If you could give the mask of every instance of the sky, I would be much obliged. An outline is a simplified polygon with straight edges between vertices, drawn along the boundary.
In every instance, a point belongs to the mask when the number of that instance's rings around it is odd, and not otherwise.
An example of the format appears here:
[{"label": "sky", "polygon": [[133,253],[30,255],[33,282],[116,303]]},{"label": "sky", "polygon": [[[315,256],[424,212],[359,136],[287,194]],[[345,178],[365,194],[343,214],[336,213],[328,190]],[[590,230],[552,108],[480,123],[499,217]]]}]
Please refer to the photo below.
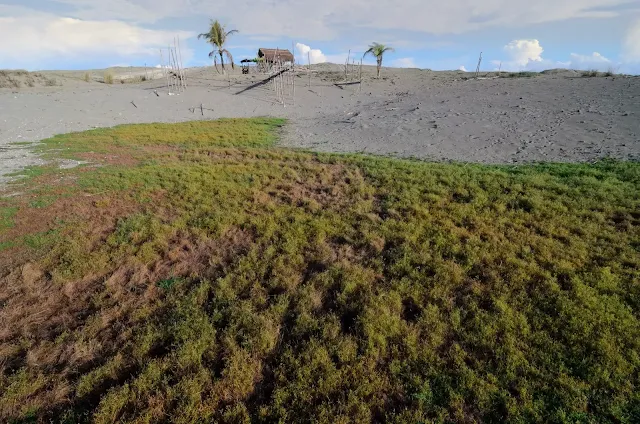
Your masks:
[{"label": "sky", "polygon": [[[435,70],[461,69],[475,71],[480,53],[483,57],[480,70],[533,71],[555,68],[591,69],[640,74],[640,0],[375,0],[189,0],[0,0],[0,69],[93,69],[114,66],[156,66],[160,64],[160,51],[179,37],[185,66],[204,66],[212,63],[208,56],[211,46],[196,36],[207,31],[210,19],[218,19],[229,29],[240,30],[227,41],[236,62],[244,58],[254,58],[259,47],[293,49],[299,61],[344,63],[349,53],[358,60],[371,42],[379,42],[396,48],[385,56],[384,66],[428,68]],[[375,63],[371,58],[364,63]]]}]

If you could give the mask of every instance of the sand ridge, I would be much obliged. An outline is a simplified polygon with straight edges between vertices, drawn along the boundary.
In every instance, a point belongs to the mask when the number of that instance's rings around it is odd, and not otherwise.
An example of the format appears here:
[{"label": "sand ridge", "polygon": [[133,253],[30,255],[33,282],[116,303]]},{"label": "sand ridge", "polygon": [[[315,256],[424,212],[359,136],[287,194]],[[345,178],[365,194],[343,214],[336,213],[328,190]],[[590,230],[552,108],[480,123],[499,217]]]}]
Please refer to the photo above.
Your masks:
[{"label": "sand ridge", "polygon": [[[341,85],[343,77],[340,65],[314,65],[309,88],[307,72],[301,68],[296,79],[295,104],[278,105],[269,85],[255,84],[265,77],[259,74],[241,75],[238,68],[229,76],[218,75],[211,67],[188,69],[188,89],[178,95],[168,95],[165,79],[158,79],[135,84],[118,82],[133,73],[125,68],[112,86],[93,79],[89,82],[82,81],[82,71],[54,73],[58,86],[0,88],[0,183],[8,180],[7,173],[42,161],[28,151],[28,145],[11,143],[37,141],[56,134],[128,123],[169,122],[227,117],[273,116],[287,118],[291,122],[282,141],[282,145],[331,152],[359,152],[436,160],[448,160],[483,163],[517,163],[542,161],[581,162],[603,158],[640,159],[640,78],[623,76],[586,78],[573,71],[557,71],[520,78],[495,78],[495,73],[481,75],[486,79],[474,80],[469,73],[384,68],[380,79],[375,79],[375,67],[364,67],[363,84]],[[198,109],[202,103],[204,115]]]}]

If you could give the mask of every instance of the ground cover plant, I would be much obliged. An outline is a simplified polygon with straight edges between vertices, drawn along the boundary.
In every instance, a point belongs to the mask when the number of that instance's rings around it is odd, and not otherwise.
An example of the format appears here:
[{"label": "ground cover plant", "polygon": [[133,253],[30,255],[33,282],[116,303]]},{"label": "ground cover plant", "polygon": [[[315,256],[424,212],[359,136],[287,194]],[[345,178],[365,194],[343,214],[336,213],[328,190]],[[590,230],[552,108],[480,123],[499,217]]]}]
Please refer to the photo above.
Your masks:
[{"label": "ground cover plant", "polygon": [[619,162],[501,166],[426,163],[377,157],[317,154],[274,147],[282,122],[273,118],[123,126],[55,137],[44,141],[40,152],[47,158],[78,158],[84,164],[74,169],[30,168],[14,196],[0,198],[0,422],[128,423],[419,422],[640,422],[640,164]]}]

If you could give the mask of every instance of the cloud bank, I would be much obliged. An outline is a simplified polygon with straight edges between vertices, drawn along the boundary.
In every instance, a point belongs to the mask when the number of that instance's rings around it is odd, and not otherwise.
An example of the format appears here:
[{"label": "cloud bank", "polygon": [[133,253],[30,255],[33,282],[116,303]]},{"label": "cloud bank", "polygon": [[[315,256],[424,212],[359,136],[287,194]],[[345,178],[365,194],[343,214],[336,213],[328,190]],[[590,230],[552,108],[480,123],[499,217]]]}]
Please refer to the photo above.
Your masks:
[{"label": "cloud bank", "polygon": [[[194,34],[183,31],[167,31],[146,29],[121,21],[85,21],[73,18],[61,18],[44,15],[31,17],[0,17],[0,38],[12,41],[0,44],[0,68],[31,68],[44,61],[64,58],[65,60],[99,58],[108,55],[111,61],[120,58],[134,57],[143,60],[147,58],[156,63],[159,59],[159,48],[168,46],[176,35],[184,40]],[[188,49],[182,48],[183,61],[188,61],[193,53]]]},{"label": "cloud bank", "polygon": [[627,33],[626,39],[624,45],[624,51],[625,59],[631,62],[640,62],[640,20],[638,20],[632,24]]},{"label": "cloud bank", "polygon": [[628,4],[629,0],[546,0],[485,0],[481,2],[470,2],[466,0],[378,0],[374,2],[362,0],[324,0],[320,2],[313,0],[299,0],[294,2],[254,0],[221,0],[214,2],[207,0],[56,0],[70,10],[69,15],[85,20],[115,19],[141,23],[154,23],[163,19],[193,16],[222,16],[226,22],[235,22],[237,28],[246,34],[261,34],[304,38],[310,40],[334,38],[346,27],[377,31],[403,30],[437,34],[458,34],[491,27],[521,27],[525,25],[559,21],[574,18],[608,18],[619,14],[615,6]]}]

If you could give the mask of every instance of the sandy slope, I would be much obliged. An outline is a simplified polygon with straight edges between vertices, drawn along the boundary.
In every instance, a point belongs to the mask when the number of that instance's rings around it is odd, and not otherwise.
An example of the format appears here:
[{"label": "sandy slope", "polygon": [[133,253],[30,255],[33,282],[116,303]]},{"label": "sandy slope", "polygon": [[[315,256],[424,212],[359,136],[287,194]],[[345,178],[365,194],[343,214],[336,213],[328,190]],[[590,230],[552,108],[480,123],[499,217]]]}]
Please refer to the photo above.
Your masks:
[{"label": "sandy slope", "polygon": [[[253,85],[265,77],[258,75],[241,76],[237,71],[229,78],[216,75],[210,67],[189,69],[189,88],[184,94],[168,96],[165,81],[160,79],[139,84],[106,84],[82,81],[80,74],[56,72],[62,86],[9,89],[0,89],[0,182],[8,180],[2,174],[38,161],[24,147],[9,144],[18,141],[34,141],[60,133],[134,122],[168,122],[225,117],[280,116],[292,120],[282,144],[324,151],[363,152],[440,160],[452,160],[488,163],[507,163],[537,161],[589,161],[604,157],[640,159],[640,78],[583,78],[573,72],[561,72],[529,78],[511,78],[467,80],[470,75],[459,72],[436,72],[407,69],[385,69],[380,80],[373,78],[374,69],[366,68],[361,93],[358,85],[335,86],[343,78],[338,65],[315,65],[310,88],[306,72],[301,72],[297,80],[295,104],[278,105],[269,86]],[[200,114],[200,103],[205,107],[204,116]],[[132,71],[124,69],[122,76]]]}]

